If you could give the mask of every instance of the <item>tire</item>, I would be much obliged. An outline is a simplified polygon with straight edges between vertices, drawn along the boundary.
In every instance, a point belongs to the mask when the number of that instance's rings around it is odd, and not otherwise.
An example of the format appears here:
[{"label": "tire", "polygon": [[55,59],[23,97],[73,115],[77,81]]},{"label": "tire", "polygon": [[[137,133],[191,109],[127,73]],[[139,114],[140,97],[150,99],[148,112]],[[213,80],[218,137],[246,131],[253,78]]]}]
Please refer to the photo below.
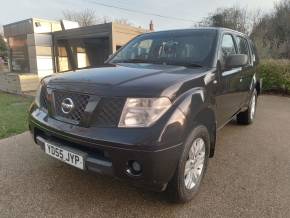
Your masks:
[{"label": "tire", "polygon": [[[174,175],[168,186],[168,192],[172,200],[177,203],[185,203],[191,200],[197,193],[199,189],[206,171],[209,157],[210,145],[210,138],[209,133],[206,127],[202,125],[199,125],[194,128],[187,138],[176,170]],[[192,147],[197,148],[201,144],[203,140],[204,145],[204,149],[196,149],[200,152],[195,153],[196,155],[195,161],[199,161],[194,164],[190,156],[192,157]],[[192,166],[191,173],[187,173],[187,176],[185,175],[186,171],[189,172],[187,166]],[[194,181],[193,188],[189,178],[194,178],[198,178],[196,180],[192,179]],[[198,175],[193,173],[199,173],[200,176],[195,177],[192,175]],[[199,162],[201,164],[203,159],[203,165],[197,164]],[[202,157],[204,154],[204,160]]]},{"label": "tire", "polygon": [[255,88],[252,94],[251,99],[248,106],[247,110],[239,113],[238,115],[237,113],[237,122],[238,124],[247,125],[252,124],[254,121],[256,111],[257,99],[257,92]]}]

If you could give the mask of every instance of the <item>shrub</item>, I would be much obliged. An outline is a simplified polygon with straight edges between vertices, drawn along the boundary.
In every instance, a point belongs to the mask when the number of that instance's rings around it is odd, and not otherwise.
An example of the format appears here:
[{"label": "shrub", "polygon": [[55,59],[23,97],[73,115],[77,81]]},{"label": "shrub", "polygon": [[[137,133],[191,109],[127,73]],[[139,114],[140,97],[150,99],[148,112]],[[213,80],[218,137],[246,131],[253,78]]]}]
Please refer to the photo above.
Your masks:
[{"label": "shrub", "polygon": [[290,90],[290,60],[277,60],[269,59],[267,60],[262,60],[259,66],[258,67],[258,73],[263,80],[263,90],[268,91],[277,91],[285,93],[286,92],[287,94]]}]

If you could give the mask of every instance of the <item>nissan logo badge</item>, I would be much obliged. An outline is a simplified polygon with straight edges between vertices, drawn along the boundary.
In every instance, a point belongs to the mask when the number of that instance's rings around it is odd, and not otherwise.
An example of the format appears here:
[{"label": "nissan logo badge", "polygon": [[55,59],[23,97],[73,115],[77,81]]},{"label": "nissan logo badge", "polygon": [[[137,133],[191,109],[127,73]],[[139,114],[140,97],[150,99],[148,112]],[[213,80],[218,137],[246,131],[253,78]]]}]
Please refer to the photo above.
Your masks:
[{"label": "nissan logo badge", "polygon": [[61,109],[64,114],[69,114],[74,108],[74,104],[71,98],[66,98],[62,101],[61,105]]}]

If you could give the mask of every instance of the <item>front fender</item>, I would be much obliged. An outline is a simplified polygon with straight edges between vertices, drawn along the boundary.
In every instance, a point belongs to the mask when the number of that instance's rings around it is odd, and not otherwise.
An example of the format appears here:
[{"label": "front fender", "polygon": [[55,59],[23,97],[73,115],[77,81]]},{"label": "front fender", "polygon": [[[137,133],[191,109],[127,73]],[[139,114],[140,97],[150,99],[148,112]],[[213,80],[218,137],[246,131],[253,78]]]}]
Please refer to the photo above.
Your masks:
[{"label": "front fender", "polygon": [[213,99],[211,99],[210,94],[202,87],[198,87],[200,88],[195,88],[190,90],[183,95],[178,101],[180,101],[179,106],[178,106],[185,116],[188,124],[202,119],[202,117],[196,117],[199,115],[204,111],[206,110],[211,111],[214,115],[215,118],[215,105]]},{"label": "front fender", "polygon": [[[208,94],[203,87],[197,87],[189,90],[175,100],[172,111],[170,112],[170,116],[159,138],[159,142],[166,143],[167,139],[172,139],[173,136],[175,140],[177,139],[182,142],[184,142],[188,134],[192,129],[195,123],[202,123],[206,125],[212,121],[215,127],[215,115],[214,108],[212,104]],[[208,122],[208,113],[202,113],[206,111],[210,111],[214,118]],[[203,123],[203,120],[207,122]]]}]

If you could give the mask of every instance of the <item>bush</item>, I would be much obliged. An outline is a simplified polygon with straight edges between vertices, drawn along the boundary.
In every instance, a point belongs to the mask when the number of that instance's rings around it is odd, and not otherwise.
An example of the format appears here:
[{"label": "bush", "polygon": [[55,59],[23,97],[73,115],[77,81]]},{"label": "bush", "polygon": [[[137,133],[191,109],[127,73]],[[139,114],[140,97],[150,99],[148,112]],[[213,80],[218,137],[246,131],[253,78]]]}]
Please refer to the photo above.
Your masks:
[{"label": "bush", "polygon": [[258,67],[258,73],[263,80],[263,90],[268,91],[276,91],[284,93],[289,93],[290,89],[290,60],[276,60],[271,59],[267,60],[262,60],[259,66]]}]

